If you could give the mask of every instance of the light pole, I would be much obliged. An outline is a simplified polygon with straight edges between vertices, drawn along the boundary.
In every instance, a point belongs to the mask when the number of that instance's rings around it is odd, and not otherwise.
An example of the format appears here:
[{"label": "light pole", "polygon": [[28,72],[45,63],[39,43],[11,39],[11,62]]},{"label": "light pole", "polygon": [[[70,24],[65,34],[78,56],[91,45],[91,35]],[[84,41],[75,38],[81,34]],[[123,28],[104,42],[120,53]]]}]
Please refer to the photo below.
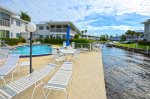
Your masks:
[{"label": "light pole", "polygon": [[30,22],[27,24],[27,31],[30,32],[30,73],[32,73],[32,33],[36,31],[36,25],[34,23]]}]

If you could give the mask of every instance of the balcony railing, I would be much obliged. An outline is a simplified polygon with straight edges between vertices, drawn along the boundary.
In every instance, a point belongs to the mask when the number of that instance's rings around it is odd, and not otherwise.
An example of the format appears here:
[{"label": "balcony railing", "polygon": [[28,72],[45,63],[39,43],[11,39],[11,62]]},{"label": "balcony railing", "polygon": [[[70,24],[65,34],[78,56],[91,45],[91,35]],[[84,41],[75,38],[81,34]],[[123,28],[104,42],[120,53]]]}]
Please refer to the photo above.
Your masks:
[{"label": "balcony railing", "polygon": [[3,26],[10,27],[10,21],[5,20],[1,19],[0,20],[0,26]]},{"label": "balcony railing", "polygon": [[50,28],[50,32],[67,32],[67,29],[63,29],[59,28],[61,29],[57,28]]}]

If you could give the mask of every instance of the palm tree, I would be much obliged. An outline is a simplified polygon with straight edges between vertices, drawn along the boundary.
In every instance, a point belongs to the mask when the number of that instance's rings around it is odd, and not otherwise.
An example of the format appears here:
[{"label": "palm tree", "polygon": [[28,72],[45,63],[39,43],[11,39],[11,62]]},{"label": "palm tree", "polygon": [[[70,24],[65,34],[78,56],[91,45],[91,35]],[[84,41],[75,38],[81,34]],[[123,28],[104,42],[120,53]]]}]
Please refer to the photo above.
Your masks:
[{"label": "palm tree", "polygon": [[125,35],[129,36],[133,37],[132,38],[134,42],[134,39],[135,31],[129,30],[128,29],[126,33],[125,31]]},{"label": "palm tree", "polygon": [[123,34],[121,37],[121,41],[126,41],[126,35]]},{"label": "palm tree", "polygon": [[136,32],[135,34],[137,39],[138,41],[138,39],[141,34],[140,32]]},{"label": "palm tree", "polygon": [[86,28],[84,31],[85,35],[87,32]]},{"label": "palm tree", "polygon": [[20,18],[26,21],[30,22],[31,21],[31,17],[26,13],[28,12],[25,12],[21,11]]},{"label": "palm tree", "polygon": [[132,30],[131,35],[134,43],[134,36],[136,32],[134,31],[133,32]]},{"label": "palm tree", "polygon": [[81,32],[82,36],[84,33],[83,29]]}]

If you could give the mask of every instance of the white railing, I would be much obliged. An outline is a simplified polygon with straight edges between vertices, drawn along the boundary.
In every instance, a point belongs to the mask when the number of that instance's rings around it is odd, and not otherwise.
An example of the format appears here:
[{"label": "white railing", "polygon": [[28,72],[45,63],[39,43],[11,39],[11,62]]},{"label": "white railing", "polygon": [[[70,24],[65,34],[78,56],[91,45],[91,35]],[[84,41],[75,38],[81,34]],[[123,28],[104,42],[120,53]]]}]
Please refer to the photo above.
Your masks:
[{"label": "white railing", "polygon": [[50,32],[67,32],[67,29],[63,29],[59,28],[61,29],[57,28],[50,28]]},{"label": "white railing", "polygon": [[1,26],[5,26],[10,27],[10,21],[5,20],[1,19],[0,20],[0,24]]}]

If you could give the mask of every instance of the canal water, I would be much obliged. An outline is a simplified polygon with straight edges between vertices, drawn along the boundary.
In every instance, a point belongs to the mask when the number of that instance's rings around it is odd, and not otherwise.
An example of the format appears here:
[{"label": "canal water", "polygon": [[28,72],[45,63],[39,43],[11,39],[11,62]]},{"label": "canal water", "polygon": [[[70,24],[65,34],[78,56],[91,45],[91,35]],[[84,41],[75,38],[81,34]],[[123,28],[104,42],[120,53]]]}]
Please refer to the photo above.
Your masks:
[{"label": "canal water", "polygon": [[111,47],[106,47],[105,45],[101,45],[101,48],[103,56],[103,61],[105,77],[106,86],[107,96],[108,99],[150,99],[150,57],[145,56],[141,54],[136,53],[127,51],[122,49]]}]

